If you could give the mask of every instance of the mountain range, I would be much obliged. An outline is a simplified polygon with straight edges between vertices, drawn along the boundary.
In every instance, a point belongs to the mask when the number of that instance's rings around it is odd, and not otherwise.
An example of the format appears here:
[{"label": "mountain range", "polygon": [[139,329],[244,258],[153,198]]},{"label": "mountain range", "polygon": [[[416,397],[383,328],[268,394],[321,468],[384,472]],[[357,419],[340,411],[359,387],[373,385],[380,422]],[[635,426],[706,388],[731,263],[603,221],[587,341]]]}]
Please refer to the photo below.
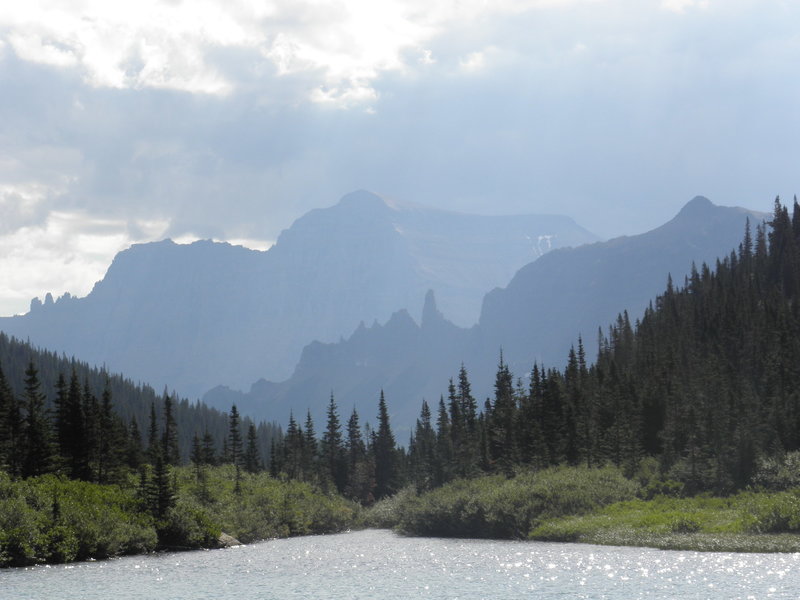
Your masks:
[{"label": "mountain range", "polygon": [[461,365],[466,365],[478,402],[490,395],[500,354],[516,376],[524,376],[535,363],[562,368],[570,348],[582,335],[589,360],[594,359],[598,330],[612,323],[623,310],[633,322],[665,287],[669,275],[680,286],[692,268],[728,255],[741,242],[748,219],[754,226],[768,215],[740,208],[717,206],[704,197],[695,197],[667,224],[643,234],[553,251],[522,267],[504,288],[494,289],[484,297],[479,322],[471,328],[460,327],[447,320],[437,307],[433,291],[426,295],[419,325],[407,310],[396,311],[384,324],[360,325],[349,338],[335,343],[314,342],[305,347],[292,377],[278,383],[260,379],[246,393],[219,386],[204,396],[204,402],[221,408],[235,401],[244,414],[284,422],[291,411],[302,418],[307,408],[320,423],[332,393],[345,416],[355,407],[363,418],[372,419],[381,389],[385,392],[395,422],[406,429],[414,423],[423,398],[434,405],[442,394],[447,395],[448,378],[456,376]]},{"label": "mountain range", "polygon": [[432,289],[451,320],[465,327],[476,323],[485,291],[507,283],[517,269],[553,249],[596,241],[597,237],[564,216],[550,215],[485,216],[442,211],[387,199],[362,190],[344,197],[333,207],[310,211],[282,233],[272,248],[264,252],[205,240],[182,246],[169,240],[133,246],[117,255],[104,277],[84,299],[67,294],[55,300],[48,294],[43,301],[34,298],[29,314],[0,319],[0,330],[48,350],[77,357],[161,389],[165,384],[184,396],[197,397],[220,383],[232,389],[245,389],[258,378],[278,380],[289,378],[304,346],[313,340],[332,342],[352,333],[361,322],[387,321],[396,310],[419,307],[427,290]]}]

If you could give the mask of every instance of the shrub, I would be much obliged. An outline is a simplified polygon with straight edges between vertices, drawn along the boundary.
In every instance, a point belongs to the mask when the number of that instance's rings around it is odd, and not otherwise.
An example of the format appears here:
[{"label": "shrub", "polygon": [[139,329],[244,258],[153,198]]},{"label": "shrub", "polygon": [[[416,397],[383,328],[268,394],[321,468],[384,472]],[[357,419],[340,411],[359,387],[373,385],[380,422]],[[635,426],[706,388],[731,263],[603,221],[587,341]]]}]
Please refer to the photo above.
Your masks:
[{"label": "shrub", "polygon": [[562,516],[583,514],[617,501],[635,498],[639,485],[624,478],[620,470],[613,468],[592,469],[581,467],[560,467],[533,473],[523,473],[511,479],[496,475],[470,480],[459,480],[397,505],[398,527],[404,533],[453,537],[523,538],[543,520]]}]

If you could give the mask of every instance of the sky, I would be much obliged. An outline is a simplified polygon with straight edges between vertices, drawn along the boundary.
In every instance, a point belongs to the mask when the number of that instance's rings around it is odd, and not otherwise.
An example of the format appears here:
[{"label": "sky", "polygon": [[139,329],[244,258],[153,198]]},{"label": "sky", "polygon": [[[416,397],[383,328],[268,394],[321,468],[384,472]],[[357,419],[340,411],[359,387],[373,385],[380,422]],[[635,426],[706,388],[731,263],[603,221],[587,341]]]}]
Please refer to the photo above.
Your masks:
[{"label": "sky", "polygon": [[789,199],[797,192],[800,157],[800,2],[771,0],[375,0],[341,1],[295,0],[32,0],[0,3],[0,316],[26,312],[32,297],[87,294],[118,252],[134,243],[171,238],[175,240],[216,239],[264,249],[308,209],[334,205],[343,194],[359,189],[443,209],[484,214],[563,213],[603,238],[640,233],[664,223],[695,195],[705,195],[715,203],[769,211],[776,196]]}]

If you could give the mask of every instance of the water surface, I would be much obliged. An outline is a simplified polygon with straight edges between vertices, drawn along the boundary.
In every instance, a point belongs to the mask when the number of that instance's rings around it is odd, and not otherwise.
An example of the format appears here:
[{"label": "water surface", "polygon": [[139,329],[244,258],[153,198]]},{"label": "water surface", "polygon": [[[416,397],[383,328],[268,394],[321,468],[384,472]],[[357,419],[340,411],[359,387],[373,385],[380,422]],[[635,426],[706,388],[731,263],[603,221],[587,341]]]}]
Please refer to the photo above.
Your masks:
[{"label": "water surface", "polygon": [[627,599],[638,598],[800,598],[800,554],[761,554],[707,553],[551,543],[401,537],[384,530],[369,530],[350,533],[269,541],[232,549],[129,557],[107,561],[0,571],[0,599],[215,599],[365,599],[446,598],[450,599],[557,598]]}]

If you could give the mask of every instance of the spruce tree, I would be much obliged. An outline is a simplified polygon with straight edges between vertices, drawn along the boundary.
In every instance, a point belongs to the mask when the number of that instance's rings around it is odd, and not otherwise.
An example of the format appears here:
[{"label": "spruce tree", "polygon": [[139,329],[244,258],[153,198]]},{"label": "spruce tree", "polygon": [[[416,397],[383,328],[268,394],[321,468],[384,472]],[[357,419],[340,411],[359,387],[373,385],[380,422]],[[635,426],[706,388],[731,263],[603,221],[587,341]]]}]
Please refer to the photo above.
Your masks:
[{"label": "spruce tree", "polygon": [[317,442],[314,425],[310,410],[308,410],[305,424],[305,428],[302,439],[302,462],[303,478],[307,481],[315,482],[317,479],[318,453]]},{"label": "spruce tree", "polygon": [[375,467],[375,498],[379,499],[391,495],[397,491],[399,485],[398,476],[398,464],[396,453],[396,442],[390,426],[388,411],[383,391],[381,390],[379,402],[378,427],[375,437],[374,447]]},{"label": "spruce tree", "polygon": [[163,401],[164,419],[164,428],[162,436],[162,450],[165,461],[168,465],[175,466],[180,465],[180,453],[179,449],[177,424],[174,413],[174,403],[173,398],[169,395],[165,388]]},{"label": "spruce tree", "polygon": [[243,462],[245,470],[250,473],[258,473],[262,468],[262,464],[258,447],[257,430],[255,424],[250,422],[248,427],[247,438],[247,443],[245,449]]},{"label": "spruce tree", "polygon": [[45,408],[45,398],[41,390],[37,370],[31,361],[25,372],[25,389],[23,399],[24,412],[23,431],[23,456],[22,477],[31,477],[50,472],[53,468],[54,457],[51,426]]},{"label": "spruce tree", "polygon": [[209,431],[208,429],[205,429],[201,442],[202,458],[202,463],[206,465],[213,465],[217,464],[217,460],[214,439],[213,435]]},{"label": "spruce tree", "polygon": [[159,430],[155,403],[151,402],[150,408],[149,421],[148,436],[147,459],[150,465],[154,466],[159,456],[163,456],[163,447],[159,439]]},{"label": "spruce tree", "polygon": [[21,466],[19,439],[21,428],[21,421],[16,400],[7,381],[1,366],[0,369],[0,469],[5,469],[13,476],[19,475],[19,470]]},{"label": "spruce tree", "polygon": [[436,480],[436,447],[437,443],[436,434],[433,428],[430,409],[427,403],[423,398],[419,419],[418,417],[413,438],[413,448],[410,444],[409,453],[409,459],[412,470],[412,477],[418,491],[424,491],[432,488]]},{"label": "spruce tree", "polygon": [[129,426],[128,441],[126,456],[126,465],[133,471],[137,471],[142,463],[143,459],[142,440],[140,431],[137,420],[134,416],[130,422]]},{"label": "spruce tree", "polygon": [[326,428],[321,441],[321,461],[325,470],[325,478],[331,481],[338,492],[342,494],[346,485],[346,467],[342,435],[337,409],[333,393],[331,393],[327,414],[327,421]]},{"label": "spruce tree", "polygon": [[454,465],[454,449],[452,443],[452,437],[450,433],[451,426],[448,412],[443,397],[440,397],[437,416],[437,427],[436,458],[434,476],[435,486],[439,486],[449,481],[453,478],[455,470]]},{"label": "spruce tree", "polygon": [[354,407],[348,420],[347,429],[346,451],[347,455],[347,482],[345,496],[364,503],[369,503],[375,499],[373,494],[375,485],[374,470],[374,462],[370,460],[363,437],[358,413]]},{"label": "spruce tree", "polygon": [[230,411],[229,420],[228,448],[232,462],[235,468],[235,489],[238,494],[241,490],[240,483],[241,483],[242,449],[242,441],[240,429],[240,418],[237,407],[233,404]]}]

